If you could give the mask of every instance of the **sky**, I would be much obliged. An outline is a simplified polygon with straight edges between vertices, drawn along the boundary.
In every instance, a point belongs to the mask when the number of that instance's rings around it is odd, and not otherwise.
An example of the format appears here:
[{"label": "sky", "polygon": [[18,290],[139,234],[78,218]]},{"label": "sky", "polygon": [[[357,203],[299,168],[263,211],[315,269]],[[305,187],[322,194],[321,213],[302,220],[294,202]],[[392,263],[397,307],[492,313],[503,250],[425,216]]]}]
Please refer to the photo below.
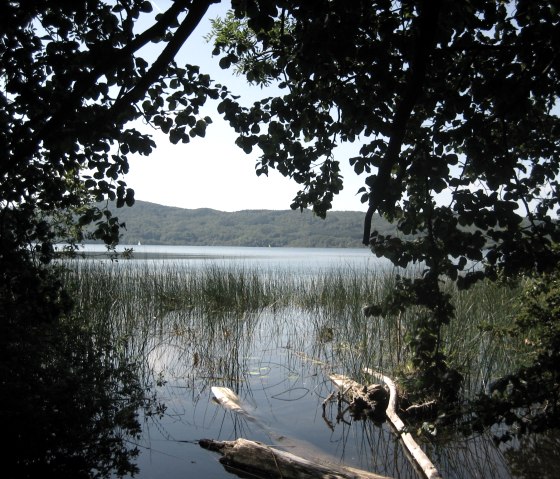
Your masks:
[{"label": "sky", "polygon": [[[217,104],[209,100],[201,116],[209,115],[213,122],[207,129],[205,138],[194,138],[187,144],[172,145],[164,134],[154,130],[150,131],[158,147],[149,157],[130,155],[130,169],[125,178],[127,185],[134,190],[136,199],[166,205],[190,209],[209,208],[224,211],[237,211],[251,209],[266,209],[287,210],[300,187],[294,181],[284,177],[275,170],[271,170],[268,176],[256,177],[255,168],[258,150],[248,155],[235,145],[236,134],[216,111]],[[222,2],[211,7],[203,20],[183,47],[176,59],[178,64],[187,63],[200,66],[203,73],[208,73],[216,82],[227,85],[231,91],[240,96],[242,103],[248,105],[263,93],[258,87],[247,85],[243,78],[234,76],[231,70],[222,70],[218,65],[219,58],[211,56],[212,46],[202,38],[210,31],[210,19],[225,15],[230,2]],[[344,189],[333,201],[333,210],[365,211],[367,207],[360,202],[360,195],[356,194],[364,179],[356,176],[347,160],[358,147],[342,147],[334,156],[340,161],[344,178]],[[162,0],[153,0],[154,10],[164,9],[166,2]]]}]

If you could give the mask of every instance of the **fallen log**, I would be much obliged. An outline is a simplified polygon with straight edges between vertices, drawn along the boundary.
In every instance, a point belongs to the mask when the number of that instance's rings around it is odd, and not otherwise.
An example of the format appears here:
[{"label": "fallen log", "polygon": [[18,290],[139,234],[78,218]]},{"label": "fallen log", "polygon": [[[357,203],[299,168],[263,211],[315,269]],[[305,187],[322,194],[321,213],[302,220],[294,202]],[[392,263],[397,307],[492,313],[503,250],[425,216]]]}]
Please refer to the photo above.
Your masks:
[{"label": "fallen log", "polygon": [[[339,393],[339,402],[341,398],[349,404],[348,409],[352,417],[358,420],[368,417],[376,422],[382,422],[385,418],[385,412],[389,398],[389,392],[383,385],[376,384],[365,386],[343,375],[336,374],[332,374],[328,378],[338,387]],[[337,417],[337,420],[343,420],[343,417]],[[323,408],[323,413],[325,408],[325,402]],[[338,414],[342,416],[344,412]]]},{"label": "fallen log", "polygon": [[407,432],[405,425],[396,412],[397,408],[397,400],[398,398],[396,386],[392,379],[378,372],[372,370],[368,368],[364,368],[364,372],[386,384],[389,389],[389,399],[386,411],[387,418],[393,429],[401,441],[407,454],[415,467],[419,470],[426,479],[441,479],[441,476],[429,458],[416,442],[411,434]]},{"label": "fallen log", "polygon": [[239,438],[234,441],[217,441],[209,439],[203,439],[199,441],[200,447],[223,454],[219,461],[227,468],[238,469],[268,478],[298,479],[387,479],[386,477],[369,472],[337,464],[317,463],[285,451],[280,450],[255,441]]},{"label": "fallen log", "polygon": [[273,430],[261,421],[255,416],[251,415],[244,407],[243,401],[235,392],[226,387],[212,387],[211,390],[215,401],[225,408],[242,417],[256,426],[267,435],[273,445],[278,448],[290,448],[297,449],[301,455],[304,451],[306,456],[317,462],[332,462],[333,458],[316,448],[312,444],[292,438],[290,438]]}]

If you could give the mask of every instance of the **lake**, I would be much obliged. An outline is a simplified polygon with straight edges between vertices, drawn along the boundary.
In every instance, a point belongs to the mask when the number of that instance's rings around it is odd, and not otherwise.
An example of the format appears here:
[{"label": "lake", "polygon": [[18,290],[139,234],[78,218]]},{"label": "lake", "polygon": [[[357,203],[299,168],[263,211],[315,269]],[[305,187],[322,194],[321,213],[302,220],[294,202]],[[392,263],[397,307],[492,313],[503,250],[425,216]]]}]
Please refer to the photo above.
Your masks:
[{"label": "lake", "polygon": [[[121,252],[127,249],[133,249],[133,259],[138,261],[177,260],[183,266],[192,268],[211,264],[223,266],[248,266],[252,268],[303,271],[318,271],[341,267],[348,267],[361,269],[368,268],[390,267],[390,262],[382,258],[375,257],[368,248],[328,248],[238,247],[194,246],[134,245],[120,245],[116,251]],[[90,245],[85,246],[80,252],[84,252],[91,257],[101,259],[106,257],[106,248],[102,245]]]},{"label": "lake", "polygon": [[[139,277],[157,278],[160,273],[172,284],[158,296],[134,299],[150,304],[143,309],[123,308],[111,313],[113,321],[134,324],[126,334],[130,351],[141,356],[151,378],[157,378],[156,397],[166,407],[163,416],[144,416],[141,440],[130,445],[139,448],[139,478],[231,478],[232,474],[224,469],[217,454],[202,449],[198,444],[199,439],[232,440],[241,437],[273,445],[307,458],[344,464],[397,478],[418,477],[387,424],[352,418],[347,413],[338,418],[338,402],[327,400],[336,389],[329,379],[329,373],[345,374],[362,381],[362,366],[389,372],[402,353],[395,345],[399,341],[384,324],[364,320],[361,307],[344,289],[344,279],[371,273],[366,282],[375,282],[392,271],[388,263],[375,257],[368,249],[342,249],[134,246],[133,259],[113,262],[104,257],[104,247],[88,245],[86,249],[88,260],[80,264],[99,264],[113,272],[137,272]],[[452,436],[422,445],[444,478],[524,477],[512,471],[512,460],[494,445],[488,434],[473,437]],[[275,298],[260,306],[240,309],[220,307],[220,291],[215,307],[197,307],[197,286],[175,290],[173,282],[192,281],[206,275],[229,278],[241,272],[246,275],[246,283],[257,281],[252,274],[266,279],[263,295],[274,298],[274,291],[286,283],[296,284],[302,299],[286,304]],[[229,387],[236,392],[251,419],[232,412],[213,401],[211,390],[213,386]],[[324,287],[324,277],[334,277],[342,287],[321,290],[334,297],[341,292],[343,305],[322,306],[305,303],[306,294]],[[240,295],[244,294],[245,286],[237,286]]]}]

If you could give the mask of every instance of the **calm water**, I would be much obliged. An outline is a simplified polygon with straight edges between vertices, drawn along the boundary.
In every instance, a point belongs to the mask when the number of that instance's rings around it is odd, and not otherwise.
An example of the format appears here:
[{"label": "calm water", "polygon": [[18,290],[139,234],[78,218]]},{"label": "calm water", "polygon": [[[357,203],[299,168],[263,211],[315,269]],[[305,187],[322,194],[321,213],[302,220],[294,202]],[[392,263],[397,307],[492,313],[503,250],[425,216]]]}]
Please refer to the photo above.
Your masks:
[{"label": "calm water", "polygon": [[[390,267],[390,261],[375,257],[368,248],[326,248],[234,247],[195,246],[124,245],[120,245],[116,250],[121,253],[126,249],[133,248],[133,258],[138,262],[147,261],[153,264],[153,262],[171,260],[192,268],[211,265],[228,266],[246,266],[252,268],[296,271],[301,272],[317,272],[322,270],[343,267],[358,269],[369,268]],[[94,258],[103,259],[106,255],[106,248],[102,245],[86,245],[85,249],[80,250],[88,253]]]},{"label": "calm water", "polygon": [[[369,421],[355,421],[346,414],[343,421],[336,421],[337,407],[335,402],[328,402],[323,415],[323,402],[335,388],[327,377],[331,373],[348,374],[336,361],[338,348],[347,348],[346,355],[358,354],[357,345],[337,341],[336,328],[332,337],[317,339],[324,317],[294,308],[277,309],[272,306],[257,313],[201,318],[188,311],[168,311],[164,322],[168,327],[159,327],[149,335],[147,360],[153,373],[165,382],[156,392],[167,408],[163,418],[144,418],[144,434],[138,445],[141,452],[138,462],[141,479],[198,477],[205,478],[231,478],[218,461],[219,455],[199,448],[198,439],[230,440],[241,437],[279,446],[304,457],[341,463],[398,478],[418,478],[386,424],[376,425]],[[343,271],[390,268],[388,263],[379,260],[366,249],[338,249],[134,246],[134,260],[118,262],[125,267],[163,266],[168,263],[193,270],[210,265],[220,267],[246,267],[263,271],[280,271],[298,275],[319,275],[326,270],[339,269]],[[443,445],[427,445],[427,452],[445,478],[513,477],[503,454],[493,446],[487,436],[466,439],[450,439]],[[212,401],[211,386],[228,386],[240,396],[244,407],[256,420],[250,421],[225,409]],[[87,246],[89,258],[103,259],[103,247]]]},{"label": "calm water", "polygon": [[[154,346],[151,360],[154,367],[165,375],[168,383],[159,391],[168,408],[164,419],[150,421],[146,424],[142,455],[139,462],[142,478],[197,477],[231,477],[218,462],[218,455],[201,449],[196,442],[203,438],[231,440],[241,437],[276,445],[297,454],[322,461],[343,462],[383,473],[393,473],[396,462],[403,471],[402,477],[415,477],[413,472],[386,428],[363,422],[336,424],[336,404],[330,402],[323,419],[322,403],[334,389],[325,374],[337,370],[330,364],[327,347],[322,351],[308,349],[311,339],[305,325],[313,322],[312,318],[301,317],[295,322],[291,312],[263,313],[260,317],[246,318],[243,340],[228,345],[228,331],[222,331],[223,337],[207,347],[213,350],[206,358],[215,363],[211,365],[203,365],[202,354],[196,355],[197,345],[187,346],[183,340],[167,338]],[[245,408],[257,421],[252,422],[225,409],[212,401],[210,386],[228,386],[239,394]]]}]

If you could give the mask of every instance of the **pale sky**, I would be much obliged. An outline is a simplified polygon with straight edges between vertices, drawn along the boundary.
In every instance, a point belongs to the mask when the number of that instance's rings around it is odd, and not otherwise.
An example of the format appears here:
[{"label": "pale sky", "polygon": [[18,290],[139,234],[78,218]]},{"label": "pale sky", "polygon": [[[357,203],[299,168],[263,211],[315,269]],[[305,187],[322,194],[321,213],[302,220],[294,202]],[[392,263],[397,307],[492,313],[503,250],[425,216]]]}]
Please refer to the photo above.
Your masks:
[{"label": "pale sky", "polygon": [[[210,116],[213,122],[207,129],[205,138],[194,138],[187,144],[172,145],[163,133],[156,131],[152,133],[158,148],[148,157],[130,155],[130,170],[125,179],[127,185],[135,190],[136,199],[166,205],[191,209],[198,208],[211,208],[223,211],[237,211],[247,209],[288,209],[300,185],[271,169],[269,176],[256,177],[255,167],[258,150],[247,156],[235,143],[236,135],[228,124],[222,120],[216,110],[217,104],[209,100],[208,106],[202,114]],[[190,63],[201,67],[201,72],[209,74],[215,81],[226,85],[236,94],[241,95],[242,104],[249,105],[263,94],[258,87],[249,87],[243,78],[234,76],[231,70],[222,70],[218,65],[219,58],[211,56],[212,46],[202,38],[210,29],[210,19],[224,15],[231,2],[223,3],[211,6],[206,16],[177,57],[178,64]],[[363,184],[364,177],[358,178],[348,164],[347,158],[355,155],[351,150],[356,148],[345,147],[336,158],[340,161],[344,178],[344,190],[333,202],[334,210],[366,211],[367,207],[360,202],[360,195],[355,194]],[[156,8],[166,4],[163,0],[152,1]]]}]

